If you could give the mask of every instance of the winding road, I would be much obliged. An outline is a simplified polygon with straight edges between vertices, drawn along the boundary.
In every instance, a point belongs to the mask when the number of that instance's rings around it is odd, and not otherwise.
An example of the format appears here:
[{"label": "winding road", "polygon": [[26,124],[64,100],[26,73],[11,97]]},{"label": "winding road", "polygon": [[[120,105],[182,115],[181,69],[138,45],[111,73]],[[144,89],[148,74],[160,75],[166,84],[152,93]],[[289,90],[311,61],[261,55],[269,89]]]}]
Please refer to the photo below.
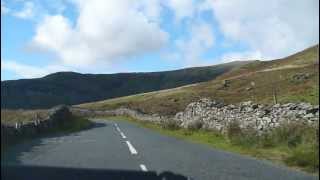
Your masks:
[{"label": "winding road", "polygon": [[205,145],[198,144],[163,135],[148,129],[143,128],[135,124],[124,121],[102,120],[95,120],[95,127],[76,133],[65,135],[39,138],[10,147],[7,153],[1,159],[1,166],[14,165],[27,165],[78,168],[121,170],[148,172],[155,172],[159,173],[167,171],[194,179],[205,180],[229,180],[233,179],[242,180],[282,180],[318,179],[318,177],[309,175],[263,161],[236,154],[226,152],[214,149]]}]

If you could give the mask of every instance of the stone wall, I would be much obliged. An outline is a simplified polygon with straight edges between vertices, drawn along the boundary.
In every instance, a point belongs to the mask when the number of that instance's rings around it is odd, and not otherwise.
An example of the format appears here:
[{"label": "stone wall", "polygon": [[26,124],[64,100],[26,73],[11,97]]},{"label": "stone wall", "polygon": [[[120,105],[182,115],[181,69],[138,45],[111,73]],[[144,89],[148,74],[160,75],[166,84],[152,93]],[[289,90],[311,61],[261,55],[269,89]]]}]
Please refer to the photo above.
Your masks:
[{"label": "stone wall", "polygon": [[319,105],[315,106],[307,103],[292,103],[271,105],[255,104],[251,102],[244,102],[234,105],[232,104],[228,105],[209,99],[202,99],[188,105],[184,111],[176,114],[175,119],[182,128],[199,128],[216,130],[224,133],[229,124],[233,122],[237,122],[241,128],[250,128],[258,131],[263,132],[287,123],[298,122],[313,125],[317,125],[319,121]]},{"label": "stone wall", "polygon": [[172,120],[172,117],[160,116],[162,115],[154,114],[147,114],[133,110],[126,108],[120,108],[113,110],[92,110],[80,108],[72,107],[71,109],[72,113],[82,116],[126,116],[130,117],[143,121],[147,121],[157,123],[164,123],[169,120]]},{"label": "stone wall", "polygon": [[227,105],[217,101],[204,98],[196,102],[190,103],[183,112],[179,112],[173,117],[168,117],[155,114],[152,115],[146,114],[125,108],[121,108],[114,110],[97,111],[78,108],[72,108],[73,111],[82,115],[105,115],[110,116],[119,115],[132,117],[139,120],[157,123],[166,123],[170,121],[175,123],[178,126],[183,128],[204,129],[220,131],[221,133],[225,133],[230,123],[237,122],[241,128],[249,128],[254,129],[260,132],[264,132],[283,124],[295,122],[304,123],[312,125],[317,125],[319,122],[319,105],[315,106],[307,103],[292,103],[271,105],[255,104],[251,102],[243,102],[235,105],[231,104]]},{"label": "stone wall", "polygon": [[26,123],[4,124],[1,123],[1,139],[2,143],[6,144],[14,142],[22,138],[35,136],[39,134],[47,132],[48,130],[58,126],[62,124],[72,116],[70,115],[72,115],[67,106],[58,106],[54,108],[49,110],[49,114],[47,118],[41,119],[35,117],[34,121]]}]

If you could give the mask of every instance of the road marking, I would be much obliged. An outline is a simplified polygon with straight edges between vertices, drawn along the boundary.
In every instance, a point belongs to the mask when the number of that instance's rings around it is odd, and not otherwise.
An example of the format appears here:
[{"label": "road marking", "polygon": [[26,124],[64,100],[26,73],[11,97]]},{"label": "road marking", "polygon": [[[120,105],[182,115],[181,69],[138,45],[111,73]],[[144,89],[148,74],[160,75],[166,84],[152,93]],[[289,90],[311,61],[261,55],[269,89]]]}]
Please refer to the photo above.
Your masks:
[{"label": "road marking", "polygon": [[114,124],[116,128],[120,128],[119,127],[117,123]]},{"label": "road marking", "polygon": [[141,170],[147,172],[148,171],[145,165],[144,164],[140,164],[140,166]]},{"label": "road marking", "polygon": [[120,132],[120,134],[124,140],[126,137],[123,132]]},{"label": "road marking", "polygon": [[120,132],[121,132],[120,128],[116,127],[117,131]]},{"label": "road marking", "polygon": [[127,144],[132,155],[133,154],[138,154],[138,153],[134,147],[133,147],[129,141],[126,141]]}]

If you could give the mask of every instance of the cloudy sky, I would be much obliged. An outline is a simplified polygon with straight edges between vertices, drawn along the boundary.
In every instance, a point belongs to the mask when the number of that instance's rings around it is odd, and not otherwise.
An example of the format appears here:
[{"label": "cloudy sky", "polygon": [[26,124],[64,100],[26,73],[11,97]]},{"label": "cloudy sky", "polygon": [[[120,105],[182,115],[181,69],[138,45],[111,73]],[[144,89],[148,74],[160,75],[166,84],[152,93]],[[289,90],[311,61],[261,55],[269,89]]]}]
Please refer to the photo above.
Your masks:
[{"label": "cloudy sky", "polygon": [[58,71],[74,71],[84,73],[147,72],[169,70],[187,67],[209,65],[227,62],[235,60],[266,60],[284,57],[318,43],[319,35],[319,0],[172,0],[31,0],[1,0],[1,70],[2,80],[40,77]]}]

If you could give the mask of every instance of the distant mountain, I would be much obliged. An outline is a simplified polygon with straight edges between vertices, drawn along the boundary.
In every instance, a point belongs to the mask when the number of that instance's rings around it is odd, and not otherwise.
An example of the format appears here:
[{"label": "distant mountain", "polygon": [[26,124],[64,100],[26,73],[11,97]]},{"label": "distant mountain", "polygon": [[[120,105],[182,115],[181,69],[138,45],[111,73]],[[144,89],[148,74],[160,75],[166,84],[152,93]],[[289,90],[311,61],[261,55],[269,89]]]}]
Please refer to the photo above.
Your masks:
[{"label": "distant mountain", "polygon": [[171,71],[144,73],[129,73],[107,74],[83,74],[72,72],[60,72],[48,75],[42,78],[32,79],[10,80],[1,82],[1,108],[10,109],[17,109],[19,108],[28,109],[49,108],[56,105],[63,104],[71,105],[95,101],[141,93],[172,88],[189,84],[211,80],[224,73],[248,63],[245,61],[238,61],[234,62],[213,66],[189,68]]}]

